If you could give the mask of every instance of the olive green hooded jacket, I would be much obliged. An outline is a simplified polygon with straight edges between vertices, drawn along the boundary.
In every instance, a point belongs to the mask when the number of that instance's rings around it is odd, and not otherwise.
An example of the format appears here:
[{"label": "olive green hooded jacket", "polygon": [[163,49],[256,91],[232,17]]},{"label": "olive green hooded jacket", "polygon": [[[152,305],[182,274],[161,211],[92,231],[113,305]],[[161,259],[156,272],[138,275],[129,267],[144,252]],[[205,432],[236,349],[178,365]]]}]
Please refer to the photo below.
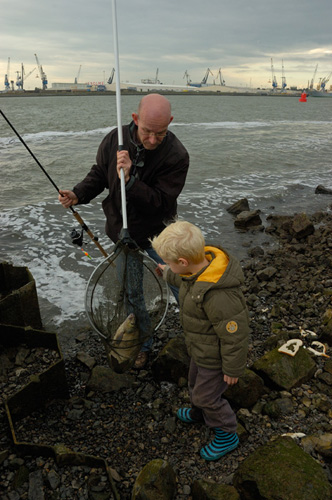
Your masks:
[{"label": "olive green hooded jacket", "polygon": [[242,375],[246,366],[248,346],[249,329],[249,317],[244,297],[240,288],[244,281],[244,277],[239,261],[219,247],[213,246],[205,246],[206,256],[210,263],[197,274],[188,276],[174,274],[167,265],[163,274],[164,278],[169,284],[179,287],[180,320],[184,331],[185,340],[188,352],[198,366],[211,369],[222,369],[223,373],[230,377],[238,377]]}]

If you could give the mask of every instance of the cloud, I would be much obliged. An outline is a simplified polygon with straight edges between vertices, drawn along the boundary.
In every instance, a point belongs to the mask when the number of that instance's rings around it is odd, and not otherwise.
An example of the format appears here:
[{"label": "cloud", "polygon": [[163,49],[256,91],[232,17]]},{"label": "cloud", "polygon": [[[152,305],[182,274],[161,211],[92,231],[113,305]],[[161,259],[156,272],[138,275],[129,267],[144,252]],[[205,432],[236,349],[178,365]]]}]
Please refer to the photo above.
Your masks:
[{"label": "cloud", "polygon": [[[330,34],[332,4],[331,0],[291,0],[281,0],[277,3],[273,0],[235,0],[231,2],[223,0],[207,0],[197,3],[187,0],[117,0],[117,17],[121,80],[138,81],[143,78],[153,77],[158,67],[160,81],[183,84],[183,74],[187,70],[193,81],[200,81],[209,67],[215,73],[221,67],[227,85],[247,84],[251,79],[253,85],[259,86],[270,78],[272,57],[276,73],[281,72],[282,60],[289,79],[293,85],[302,85],[312,76],[316,63],[322,76],[326,76],[332,69],[332,46]],[[14,79],[23,61],[27,73],[36,66],[36,53],[50,82],[73,81],[81,65],[80,82],[101,80],[109,75],[114,64],[112,0],[98,0],[82,3],[77,0],[50,2],[39,0],[18,0],[14,1],[3,0],[0,31],[0,87],[7,69],[8,56],[10,59],[10,75]],[[26,83],[34,88],[38,79],[30,77]]]}]

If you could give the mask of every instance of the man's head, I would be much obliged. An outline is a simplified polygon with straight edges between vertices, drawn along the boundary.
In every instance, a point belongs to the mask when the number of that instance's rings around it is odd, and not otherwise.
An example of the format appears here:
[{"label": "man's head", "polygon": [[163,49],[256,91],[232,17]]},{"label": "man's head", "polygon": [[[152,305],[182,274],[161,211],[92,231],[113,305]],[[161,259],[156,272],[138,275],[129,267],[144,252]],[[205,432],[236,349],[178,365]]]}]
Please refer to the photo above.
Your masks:
[{"label": "man's head", "polygon": [[154,150],[160,145],[167,133],[168,126],[173,119],[170,102],[163,96],[158,94],[149,94],[141,99],[137,113],[132,114],[133,119],[138,128],[137,132],[138,136],[138,141],[148,150]]},{"label": "man's head", "polygon": [[[181,272],[181,268],[184,262],[195,265],[204,261],[205,257],[205,250],[204,252],[205,242],[204,237],[200,229],[196,226],[186,221],[176,221],[168,226],[156,237],[152,241],[152,245],[158,254],[171,268],[175,272]],[[179,265],[179,270],[171,264]],[[187,263],[184,267],[188,265]]]}]

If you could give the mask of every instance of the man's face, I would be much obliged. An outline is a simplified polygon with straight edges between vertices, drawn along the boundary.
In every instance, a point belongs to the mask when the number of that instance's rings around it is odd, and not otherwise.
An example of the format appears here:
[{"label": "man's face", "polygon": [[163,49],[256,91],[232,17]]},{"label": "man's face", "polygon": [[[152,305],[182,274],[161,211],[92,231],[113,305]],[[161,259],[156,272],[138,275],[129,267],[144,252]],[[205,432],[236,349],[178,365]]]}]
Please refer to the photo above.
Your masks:
[{"label": "man's face", "polygon": [[134,121],[138,128],[137,133],[139,142],[143,145],[146,150],[155,150],[163,141],[167,134],[168,126],[170,122],[160,119],[146,121],[137,114],[133,114]]}]

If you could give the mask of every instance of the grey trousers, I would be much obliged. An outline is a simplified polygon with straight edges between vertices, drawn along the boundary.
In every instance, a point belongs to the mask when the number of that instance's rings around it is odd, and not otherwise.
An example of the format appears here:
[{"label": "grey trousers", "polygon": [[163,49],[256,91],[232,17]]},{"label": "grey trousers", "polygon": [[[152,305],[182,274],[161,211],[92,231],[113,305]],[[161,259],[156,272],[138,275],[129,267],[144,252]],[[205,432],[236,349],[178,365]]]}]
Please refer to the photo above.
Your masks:
[{"label": "grey trousers", "polygon": [[236,416],[229,403],[222,395],[228,387],[228,383],[224,382],[222,370],[213,370],[197,366],[195,362],[191,359],[190,364],[188,382],[189,392],[192,408],[190,415],[194,419],[200,420],[203,418],[207,426],[214,428],[217,427],[226,432],[232,433],[236,432],[237,426]]}]

